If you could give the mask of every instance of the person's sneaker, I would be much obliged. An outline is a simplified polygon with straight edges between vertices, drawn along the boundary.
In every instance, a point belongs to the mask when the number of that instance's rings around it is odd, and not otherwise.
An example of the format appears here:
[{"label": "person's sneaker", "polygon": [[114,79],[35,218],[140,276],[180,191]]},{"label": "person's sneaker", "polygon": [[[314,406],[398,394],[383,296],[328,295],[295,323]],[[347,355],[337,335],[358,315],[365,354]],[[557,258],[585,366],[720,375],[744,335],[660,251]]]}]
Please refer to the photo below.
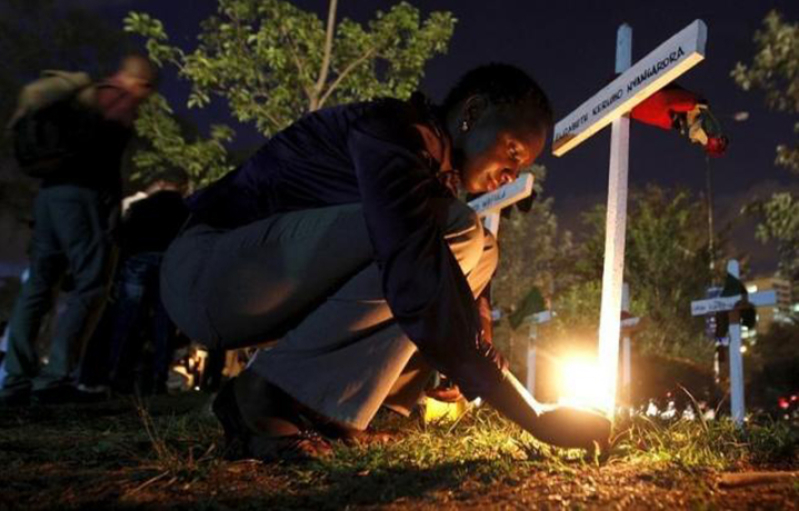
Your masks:
[{"label": "person's sneaker", "polygon": [[[223,426],[225,441],[223,456],[229,460],[253,458],[266,462],[301,462],[315,460],[332,455],[331,445],[314,431],[303,430],[293,421],[281,414],[278,406],[264,408],[267,413],[260,417],[252,417],[251,422],[257,426],[250,428],[242,415],[242,411],[237,402],[235,390],[236,378],[224,384],[211,405],[213,412]],[[279,391],[268,383],[260,397],[268,402],[277,400],[271,391]]]}]

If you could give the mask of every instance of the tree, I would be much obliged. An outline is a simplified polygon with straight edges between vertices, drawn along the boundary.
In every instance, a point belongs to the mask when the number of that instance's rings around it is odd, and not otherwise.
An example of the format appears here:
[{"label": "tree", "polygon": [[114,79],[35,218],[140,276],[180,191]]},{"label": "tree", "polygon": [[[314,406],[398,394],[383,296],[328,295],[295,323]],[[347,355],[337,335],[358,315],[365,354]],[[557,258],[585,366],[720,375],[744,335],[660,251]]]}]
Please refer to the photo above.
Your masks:
[{"label": "tree", "polygon": [[559,237],[556,215],[553,211],[553,198],[542,198],[546,172],[544,166],[534,165],[531,170],[535,177],[534,189],[537,195],[529,212],[513,211],[511,217],[502,220],[499,231],[500,261],[496,274],[492,280],[492,304],[503,311],[503,319],[494,331],[494,342],[510,360],[512,371],[522,375],[526,359],[526,344],[528,328],[524,323],[520,326],[510,319],[514,313],[530,314],[519,310],[537,301],[533,308],[538,309],[542,301],[548,300],[561,282],[562,276],[559,272],[562,254],[569,252],[570,235]]},{"label": "tree", "polygon": [[799,277],[799,199],[789,192],[780,192],[772,195],[770,199],[747,206],[746,211],[753,213],[761,220],[756,231],[757,238],[765,243],[771,240],[776,241],[779,260],[779,272],[790,279]]},{"label": "tree", "polygon": [[204,138],[192,130],[186,123],[175,117],[165,98],[159,94],[155,94],[141,107],[135,126],[137,133],[146,141],[132,154],[134,169],[131,174],[131,179],[145,182],[164,169],[177,166],[187,172],[193,187],[205,186],[233,169],[234,165],[225,144],[230,142],[236,133],[228,126],[217,124],[210,126],[210,138]]},{"label": "tree", "polygon": [[[758,336],[757,341],[752,347],[746,368],[749,378],[746,390],[747,401],[751,398],[766,410],[775,411],[779,397],[795,394],[799,386],[799,341],[799,323],[795,320],[787,322],[775,322],[766,333]],[[782,413],[786,412],[776,409]]]},{"label": "tree", "polygon": [[[731,74],[738,85],[745,90],[759,89],[765,92],[767,105],[772,109],[795,115],[799,113],[799,23],[785,21],[779,12],[771,11],[763,21],[764,28],[754,34],[757,51],[750,65],[738,63]],[[747,208],[759,217],[761,222],[757,230],[757,237],[763,241],[776,240],[780,257],[780,270],[787,278],[796,278],[799,274],[799,199],[790,193],[776,193],[769,200],[751,205]],[[793,146],[782,144],[777,147],[776,164],[787,168],[793,173],[799,175],[799,146],[795,142]],[[799,120],[794,124],[794,132],[799,135]]]},{"label": "tree", "polygon": [[534,189],[537,196],[529,212],[525,213],[514,211],[511,217],[502,221],[500,225],[500,261],[496,275],[492,281],[492,301],[498,306],[509,312],[513,311],[533,287],[540,289],[546,297],[551,296],[554,283],[554,260],[557,254],[556,240],[557,236],[557,218],[552,210],[553,198],[540,199],[547,171],[543,166],[535,165],[532,169],[535,179]]},{"label": "tree", "polygon": [[[730,74],[741,88],[747,91],[757,89],[764,91],[766,95],[766,104],[772,109],[795,115],[799,113],[799,23],[786,22],[778,11],[770,11],[763,21],[764,29],[756,31],[754,38],[758,50],[749,66],[739,62]],[[799,147],[794,143],[793,147],[786,145],[778,145],[776,163],[786,167],[799,174]],[[794,131],[799,134],[799,121],[794,125]]]},{"label": "tree", "polygon": [[[304,114],[326,106],[383,96],[406,98],[415,90],[422,75],[425,63],[436,54],[445,53],[456,20],[448,12],[434,12],[423,22],[417,9],[404,1],[385,13],[379,11],[366,29],[350,19],[336,20],[337,0],[330,0],[326,24],[314,14],[302,10],[284,0],[219,0],[218,14],[204,21],[197,48],[189,52],[170,44],[163,23],[144,13],[131,12],[125,20],[125,30],[145,37],[148,54],[158,65],[174,65],[180,76],[191,82],[188,107],[206,107],[214,96],[225,100],[234,118],[243,123],[253,123],[262,134],[269,136],[284,128]],[[185,168],[200,182],[212,180],[228,169],[225,165],[213,166],[210,172],[199,174],[192,169],[208,168],[207,162],[197,163],[201,156],[218,163],[224,144],[234,136],[228,127],[214,126],[210,141],[181,144],[174,126],[168,126],[168,106],[160,99],[160,104],[147,112],[137,129],[153,142],[154,152],[137,161],[144,168],[167,161]],[[165,151],[170,145],[166,138],[184,146],[184,151]]]},{"label": "tree", "polygon": [[[669,355],[694,356],[705,353],[711,346],[702,339],[702,322],[690,316],[690,301],[702,297],[706,286],[711,280],[707,250],[705,223],[705,211],[701,201],[695,201],[688,192],[681,191],[673,192],[650,184],[645,189],[632,192],[628,217],[625,262],[625,279],[631,286],[631,307],[633,313],[646,318],[648,326],[638,333],[638,343],[644,350]],[[598,205],[583,216],[588,233],[574,252],[572,271],[576,278],[576,283],[556,295],[554,303],[558,315],[556,326],[562,335],[577,327],[598,326],[604,251],[604,238],[605,206]]]}]

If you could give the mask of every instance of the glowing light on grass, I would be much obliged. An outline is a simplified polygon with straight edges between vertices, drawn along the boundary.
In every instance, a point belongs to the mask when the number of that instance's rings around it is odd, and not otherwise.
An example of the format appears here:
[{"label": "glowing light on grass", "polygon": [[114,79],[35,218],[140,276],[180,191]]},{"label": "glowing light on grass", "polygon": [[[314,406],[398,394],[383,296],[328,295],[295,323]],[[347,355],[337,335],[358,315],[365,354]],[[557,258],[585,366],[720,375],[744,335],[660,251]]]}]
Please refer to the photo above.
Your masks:
[{"label": "glowing light on grass", "polygon": [[608,379],[605,371],[595,358],[584,356],[574,356],[564,360],[560,363],[559,404],[573,407],[594,409],[604,412],[612,410],[614,405],[613,392],[616,388],[611,388],[607,383]]}]

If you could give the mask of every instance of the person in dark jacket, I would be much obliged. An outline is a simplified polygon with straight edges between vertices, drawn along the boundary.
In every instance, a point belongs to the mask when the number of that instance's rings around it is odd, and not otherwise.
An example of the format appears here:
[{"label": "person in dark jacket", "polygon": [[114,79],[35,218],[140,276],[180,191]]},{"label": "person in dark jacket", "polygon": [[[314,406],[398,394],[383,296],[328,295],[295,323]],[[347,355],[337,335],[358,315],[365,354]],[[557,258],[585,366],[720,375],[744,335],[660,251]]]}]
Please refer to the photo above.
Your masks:
[{"label": "person in dark jacket", "polygon": [[[166,392],[166,382],[174,348],[175,328],[163,307],[159,290],[159,273],[163,254],[185,223],[188,213],[184,200],[189,177],[182,171],[177,169],[165,173],[147,187],[145,196],[132,202],[123,214],[120,232],[120,259],[110,302],[84,353],[79,378],[79,389],[96,395],[105,394],[109,386],[116,392],[124,393],[153,391]],[[137,368],[150,365],[144,363],[144,346],[146,337],[151,338],[153,350],[152,370],[137,379]]]},{"label": "person in dark jacket", "polygon": [[[30,276],[23,286],[10,318],[8,351],[5,361],[7,374],[0,397],[5,404],[28,403],[32,392],[42,402],[58,402],[74,392],[73,373],[84,341],[91,334],[102,303],[110,274],[111,258],[111,230],[118,212],[121,192],[120,164],[123,153],[130,137],[139,105],[153,90],[155,69],[148,60],[138,56],[125,57],[115,75],[92,85],[84,73],[57,73],[33,83],[23,91],[19,108],[12,123],[26,114],[25,110],[58,94],[74,78],[82,83],[73,103],[82,120],[90,120],[93,127],[79,143],[71,156],[60,163],[60,168],[42,181],[34,206],[34,223],[30,254]],[[34,343],[42,318],[52,306],[54,292],[67,271],[73,280],[74,288],[69,296],[66,310],[59,320],[52,340],[47,364],[41,370]]]},{"label": "person in dark jacket", "polygon": [[455,195],[460,189],[473,194],[490,191],[514,179],[542,153],[553,118],[549,102],[540,87],[524,72],[510,65],[489,64],[467,73],[438,108],[417,93],[408,101],[384,99],[329,108],[308,114],[272,138],[248,162],[189,199],[191,215],[186,231],[169,247],[162,269],[162,295],[168,311],[181,330],[212,347],[237,347],[275,341],[272,347],[258,351],[247,370],[220,391],[213,407],[225,430],[231,455],[255,456],[266,460],[317,457],[331,451],[325,437],[359,441],[380,440],[366,429],[378,408],[397,391],[395,385],[417,350],[428,365],[450,377],[468,399],[480,397],[542,439],[561,445],[587,446],[597,438],[597,428],[563,428],[559,417],[544,416],[508,371],[502,357],[485,337],[475,300],[486,287],[497,265],[496,240],[483,228],[476,214]]}]

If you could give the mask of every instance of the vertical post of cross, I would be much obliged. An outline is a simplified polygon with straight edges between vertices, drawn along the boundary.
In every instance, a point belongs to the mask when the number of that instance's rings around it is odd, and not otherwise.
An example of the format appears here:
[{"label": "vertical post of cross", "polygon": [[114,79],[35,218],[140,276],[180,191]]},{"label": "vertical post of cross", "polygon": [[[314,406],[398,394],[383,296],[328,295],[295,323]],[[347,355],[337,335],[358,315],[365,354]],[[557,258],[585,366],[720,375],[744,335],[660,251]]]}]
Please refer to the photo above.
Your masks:
[{"label": "vertical post of cross", "polygon": [[[622,328],[622,375],[621,382],[625,406],[629,406],[631,402],[631,335],[629,327],[626,329]],[[622,303],[622,311],[630,313],[630,305],[629,286],[626,282],[623,284]]]},{"label": "vertical post of cross", "polygon": [[[729,337],[730,341],[729,348],[730,376],[731,406],[731,413],[733,421],[740,426],[743,424],[745,413],[744,396],[743,361],[741,350],[742,343],[741,336],[740,311],[736,309],[729,311]],[[740,280],[740,269],[738,261],[734,260],[730,260],[727,265],[727,273]]]},{"label": "vertical post of cross", "polygon": [[528,345],[527,358],[527,383],[526,387],[532,396],[535,396],[536,376],[536,361],[537,351],[536,342],[538,337],[539,329],[541,325],[550,321],[555,314],[549,310],[544,310],[533,314],[525,318],[525,322],[529,323]]},{"label": "vertical post of cross", "polygon": [[526,387],[532,396],[535,396],[536,376],[536,342],[538,325],[535,321],[531,321],[529,325],[528,346],[526,364],[527,368],[526,379]]},{"label": "vertical post of cross", "polygon": [[493,212],[485,215],[483,219],[483,224],[486,229],[493,234],[495,238],[498,236],[498,232],[500,220],[500,212]]},{"label": "vertical post of cross", "polygon": [[[599,365],[605,373],[602,378],[608,385],[608,412],[612,417],[615,406],[616,378],[618,363],[623,274],[624,268],[627,193],[628,187],[629,115],[625,114],[612,122],[611,149],[609,172],[609,190],[607,206],[605,250],[601,304],[599,339]],[[621,73],[631,66],[632,29],[628,24],[622,24],[617,31],[616,72]]]}]

